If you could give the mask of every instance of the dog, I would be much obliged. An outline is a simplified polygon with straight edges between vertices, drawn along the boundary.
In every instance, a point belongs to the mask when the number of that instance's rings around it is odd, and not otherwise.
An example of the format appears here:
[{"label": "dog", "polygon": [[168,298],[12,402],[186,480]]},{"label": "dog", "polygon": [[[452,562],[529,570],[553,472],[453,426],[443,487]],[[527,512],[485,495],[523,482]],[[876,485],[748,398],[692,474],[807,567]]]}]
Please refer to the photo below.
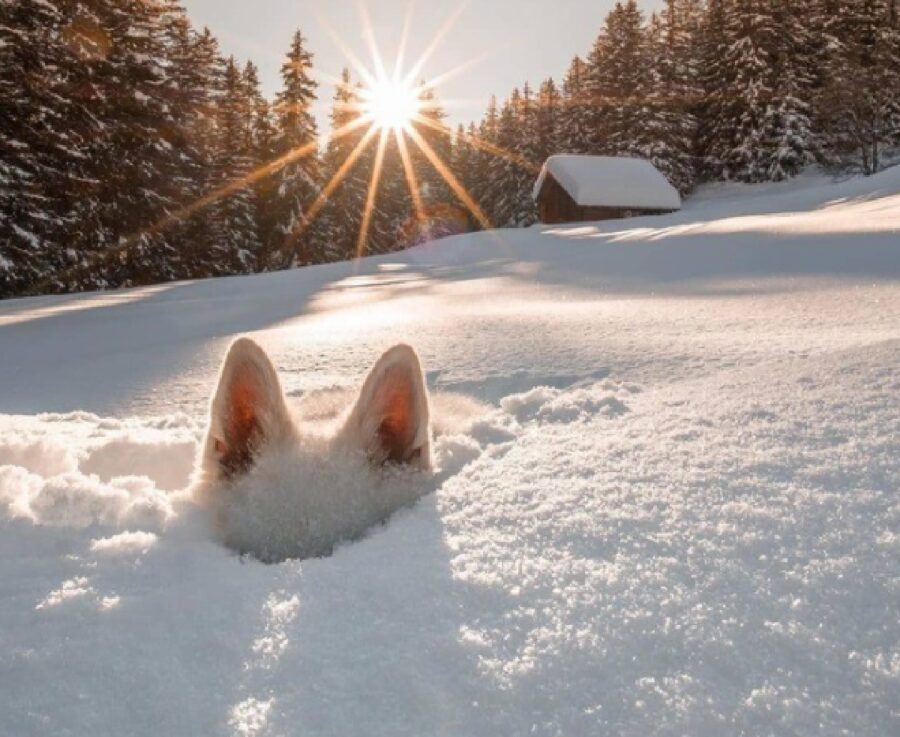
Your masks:
[{"label": "dog", "polygon": [[249,338],[240,338],[232,344],[224,361],[211,402],[207,434],[199,452],[193,495],[195,501],[210,513],[216,536],[229,548],[267,562],[328,555],[339,541],[356,539],[397,510],[415,502],[427,488],[426,481],[433,468],[431,404],[419,357],[410,346],[401,344],[388,349],[371,369],[355,399],[340,407],[348,397],[341,393],[315,394],[292,412],[288,407],[275,369],[265,352]]}]

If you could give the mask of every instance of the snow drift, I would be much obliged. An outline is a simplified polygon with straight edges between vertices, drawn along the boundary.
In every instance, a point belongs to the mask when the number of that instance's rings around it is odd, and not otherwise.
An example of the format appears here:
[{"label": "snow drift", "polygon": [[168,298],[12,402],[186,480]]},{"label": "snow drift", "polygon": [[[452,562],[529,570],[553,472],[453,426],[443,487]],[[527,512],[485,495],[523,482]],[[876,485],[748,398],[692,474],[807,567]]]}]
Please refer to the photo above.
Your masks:
[{"label": "snow drift", "polygon": [[[0,504],[0,731],[5,734],[470,735],[888,734],[895,730],[900,672],[897,574],[900,558],[900,170],[835,185],[812,177],[786,185],[709,188],[677,214],[660,218],[465,236],[352,264],[103,295],[12,301],[0,307]],[[185,497],[221,357],[234,335],[244,332],[266,345],[291,400],[357,391],[365,369],[391,344],[411,341],[422,356],[429,388],[470,396],[482,410],[448,425],[434,444],[435,470],[425,495],[332,556],[265,566],[216,543],[207,516]]]}]

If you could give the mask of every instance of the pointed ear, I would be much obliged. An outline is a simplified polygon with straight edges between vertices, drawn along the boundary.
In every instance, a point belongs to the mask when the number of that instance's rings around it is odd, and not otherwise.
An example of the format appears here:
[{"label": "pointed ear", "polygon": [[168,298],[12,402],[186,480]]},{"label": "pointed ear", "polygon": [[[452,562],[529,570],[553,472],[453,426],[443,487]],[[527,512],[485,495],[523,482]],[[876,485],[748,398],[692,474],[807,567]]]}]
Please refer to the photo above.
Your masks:
[{"label": "pointed ear", "polygon": [[349,440],[365,450],[375,464],[389,462],[407,464],[426,469],[431,468],[431,436],[429,402],[421,366],[417,354],[409,345],[397,345],[386,352],[378,361],[368,376],[344,427],[344,434]]},{"label": "pointed ear", "polygon": [[276,372],[264,351],[249,338],[240,338],[232,344],[222,367],[218,385],[211,403],[209,428],[204,451],[204,465],[227,478],[246,471],[251,467],[257,452],[264,444],[292,436],[293,429]]}]

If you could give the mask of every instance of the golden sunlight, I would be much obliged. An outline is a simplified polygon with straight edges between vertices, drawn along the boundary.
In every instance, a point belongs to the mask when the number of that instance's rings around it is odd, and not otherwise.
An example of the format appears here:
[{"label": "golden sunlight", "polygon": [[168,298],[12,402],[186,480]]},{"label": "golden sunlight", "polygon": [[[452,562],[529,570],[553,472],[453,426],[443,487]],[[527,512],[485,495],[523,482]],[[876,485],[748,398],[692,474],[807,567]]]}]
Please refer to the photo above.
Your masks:
[{"label": "golden sunlight", "polygon": [[376,126],[382,129],[391,129],[397,131],[406,130],[419,113],[421,108],[418,88],[408,84],[398,79],[384,77],[376,80],[372,87],[362,91],[364,112],[370,117]]},{"label": "golden sunlight", "polygon": [[[369,147],[377,140],[377,146],[358,236],[356,256],[363,257],[372,221],[387,149],[390,139],[394,139],[402,163],[416,219],[421,222],[426,219],[419,186],[412,160],[412,148],[421,153],[458,199],[484,229],[491,229],[491,223],[475,200],[417,128],[428,129],[429,134],[451,137],[452,131],[428,114],[434,105],[428,93],[440,82],[444,82],[464,71],[483,57],[477,57],[429,80],[414,83],[421,78],[424,67],[465,7],[465,1],[461,3],[445,22],[419,58],[406,70],[404,63],[407,43],[410,31],[413,5],[409,6],[393,70],[387,71],[364,2],[360,6],[361,24],[371,53],[373,68],[366,67],[323,18],[318,20],[356,70],[364,84],[356,89],[358,100],[348,106],[348,112],[357,113],[356,117],[330,133],[330,140],[338,140],[362,131],[361,136],[343,162],[324,185],[313,203],[305,209],[304,216],[288,236],[291,242],[299,239],[315,219]],[[103,256],[110,260],[141,241],[146,235],[166,229],[216,202],[275,174],[287,166],[317,153],[319,141],[312,141],[298,147],[242,176],[234,178],[195,200],[168,214],[151,226],[132,235]],[[537,171],[539,167],[506,150],[490,144],[473,133],[466,138],[474,147],[491,155],[502,157],[530,171]]]}]

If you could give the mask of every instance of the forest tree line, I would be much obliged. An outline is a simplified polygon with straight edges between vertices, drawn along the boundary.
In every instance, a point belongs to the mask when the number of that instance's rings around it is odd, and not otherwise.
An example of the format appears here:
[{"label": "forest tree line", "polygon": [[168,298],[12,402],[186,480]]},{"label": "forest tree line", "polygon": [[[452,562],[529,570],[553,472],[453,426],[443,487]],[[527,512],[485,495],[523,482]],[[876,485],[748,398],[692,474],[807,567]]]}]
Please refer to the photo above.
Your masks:
[{"label": "forest tree line", "polygon": [[[378,154],[374,138],[349,170],[343,164],[364,142],[367,127],[352,128],[361,88],[347,71],[332,93],[320,89],[305,37],[298,31],[290,41],[281,71],[281,89],[271,101],[261,93],[256,65],[224,56],[210,31],[194,29],[178,0],[0,0],[0,227],[0,296],[127,286],[172,280],[273,270],[401,249],[431,237],[483,227],[414,142],[407,149],[418,192],[412,197],[401,150],[390,136],[365,241],[358,239]],[[900,147],[900,28],[896,0],[667,0],[662,11],[647,17],[629,0],[610,11],[592,48],[575,57],[563,79],[523,85],[501,103],[492,100],[482,120],[451,132],[432,90],[423,91],[422,121],[414,128],[470,194],[489,223],[497,227],[527,226],[537,219],[531,191],[537,169],[548,155],[567,152],[646,157],[684,194],[705,180],[770,181],[792,177],[813,161],[831,170],[873,173],[887,166]],[[332,98],[331,129],[348,135],[319,131],[311,110],[322,95]],[[338,173],[347,174],[339,186],[325,190]]]}]

